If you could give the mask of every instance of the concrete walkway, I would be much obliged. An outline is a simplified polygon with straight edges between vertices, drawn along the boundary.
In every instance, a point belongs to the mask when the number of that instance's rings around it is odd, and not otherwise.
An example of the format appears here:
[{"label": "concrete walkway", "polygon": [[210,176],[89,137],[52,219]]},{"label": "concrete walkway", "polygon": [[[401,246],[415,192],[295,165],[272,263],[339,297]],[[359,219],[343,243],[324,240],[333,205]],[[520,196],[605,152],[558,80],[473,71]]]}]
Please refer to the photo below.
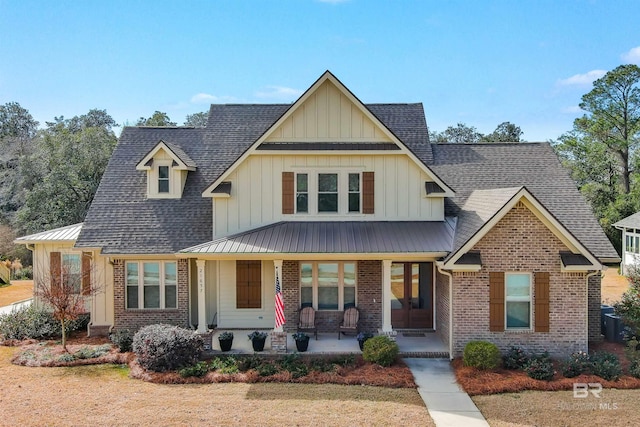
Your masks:
[{"label": "concrete walkway", "polygon": [[418,386],[418,391],[425,403],[430,415],[437,427],[456,427],[460,426],[471,427],[488,427],[489,425],[469,396],[457,384],[453,370],[448,359],[404,358],[403,360],[410,369]]}]

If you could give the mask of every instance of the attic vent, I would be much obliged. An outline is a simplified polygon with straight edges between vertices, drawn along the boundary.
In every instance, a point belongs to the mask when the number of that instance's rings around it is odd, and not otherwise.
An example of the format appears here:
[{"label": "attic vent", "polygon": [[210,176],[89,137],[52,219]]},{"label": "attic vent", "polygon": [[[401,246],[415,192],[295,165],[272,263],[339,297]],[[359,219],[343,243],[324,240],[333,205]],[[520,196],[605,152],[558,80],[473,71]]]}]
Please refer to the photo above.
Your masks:
[{"label": "attic vent", "polygon": [[433,182],[425,182],[425,186],[426,192],[427,195],[436,194],[442,194],[445,192],[437,183]]}]

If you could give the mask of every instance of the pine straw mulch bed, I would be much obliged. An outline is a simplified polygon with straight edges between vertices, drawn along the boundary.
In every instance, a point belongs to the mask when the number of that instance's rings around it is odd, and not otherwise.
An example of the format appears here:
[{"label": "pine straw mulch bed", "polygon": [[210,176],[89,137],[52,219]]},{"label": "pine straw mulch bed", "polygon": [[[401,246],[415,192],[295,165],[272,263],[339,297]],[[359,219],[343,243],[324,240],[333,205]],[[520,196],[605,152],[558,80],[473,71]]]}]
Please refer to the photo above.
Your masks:
[{"label": "pine straw mulch bed", "polygon": [[[195,384],[236,382],[251,383],[288,383],[364,385],[392,388],[417,388],[410,370],[400,359],[391,367],[383,367],[364,361],[361,356],[356,356],[353,363],[340,365],[335,363],[334,369],[328,372],[320,372],[309,369],[309,374],[295,379],[290,372],[282,371],[270,376],[261,376],[254,370],[232,374],[223,374],[213,371],[202,377],[188,377],[184,378],[174,371],[159,373],[146,370],[139,365],[133,353],[119,353],[116,346],[111,346],[107,353],[96,358],[77,358],[72,361],[62,361],[58,359],[65,354],[59,340],[49,340],[45,341],[31,340],[18,341],[6,340],[1,345],[20,347],[20,351],[10,361],[16,365],[36,367],[65,367],[102,364],[127,364],[130,369],[129,377],[153,383],[166,384]],[[111,343],[107,338],[86,337],[86,333],[73,332],[67,341],[68,354],[77,354],[82,351],[93,350]],[[304,356],[300,359],[308,364],[314,356]],[[331,362],[332,356],[316,356]]]},{"label": "pine straw mulch bed", "polygon": [[[573,390],[574,383],[600,383],[604,388],[619,389],[640,389],[640,379],[627,375],[623,375],[616,381],[607,381],[597,376],[584,374],[573,378],[564,378],[560,372],[560,366],[559,362],[554,362],[556,373],[551,381],[536,380],[531,378],[523,371],[501,369],[483,371],[475,368],[464,366],[461,358],[457,358],[452,363],[458,383],[471,396],[504,393],[515,393],[527,390],[546,391]],[[621,362],[623,373],[628,372],[629,362],[623,351],[624,345],[604,342],[591,346],[594,351],[604,351],[616,354]]]},{"label": "pine straw mulch bed", "polygon": [[[357,356],[353,364],[345,366],[336,366],[334,370],[327,372],[314,371],[310,369],[308,374],[299,378],[295,378],[292,373],[284,370],[270,376],[260,376],[256,370],[251,369],[247,371],[233,374],[223,374],[211,371],[201,377],[188,377],[184,378],[176,372],[167,372],[161,373],[148,371],[143,368],[134,359],[130,364],[130,377],[154,383],[169,384],[185,384],[194,383],[198,384],[238,382],[249,383],[295,383],[318,384],[363,385],[393,388],[417,388],[412,374],[408,367],[400,360],[390,367],[384,367],[364,361],[361,356]],[[308,362],[313,358],[305,356],[302,360]],[[312,356],[320,357],[330,360],[329,356]]]}]

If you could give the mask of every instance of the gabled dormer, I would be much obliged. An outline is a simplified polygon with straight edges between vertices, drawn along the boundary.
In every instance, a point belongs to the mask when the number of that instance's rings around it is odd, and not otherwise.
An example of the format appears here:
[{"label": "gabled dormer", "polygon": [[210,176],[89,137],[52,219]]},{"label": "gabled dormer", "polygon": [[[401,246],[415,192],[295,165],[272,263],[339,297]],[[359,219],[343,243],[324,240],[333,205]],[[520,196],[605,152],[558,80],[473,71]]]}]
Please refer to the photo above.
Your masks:
[{"label": "gabled dormer", "polygon": [[181,148],[173,144],[160,140],[144,157],[136,166],[136,170],[147,171],[147,198],[181,198],[186,181],[188,172],[196,170],[196,164]]}]

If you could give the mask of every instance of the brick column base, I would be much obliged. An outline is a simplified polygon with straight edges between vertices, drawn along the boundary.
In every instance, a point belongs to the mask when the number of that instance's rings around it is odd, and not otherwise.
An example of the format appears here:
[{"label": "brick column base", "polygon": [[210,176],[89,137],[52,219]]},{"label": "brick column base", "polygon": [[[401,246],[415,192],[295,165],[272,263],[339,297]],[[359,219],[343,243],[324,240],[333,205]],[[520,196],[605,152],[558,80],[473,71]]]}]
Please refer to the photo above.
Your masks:
[{"label": "brick column base", "polygon": [[271,334],[271,350],[279,354],[287,354],[287,332],[277,332],[273,331]]}]

